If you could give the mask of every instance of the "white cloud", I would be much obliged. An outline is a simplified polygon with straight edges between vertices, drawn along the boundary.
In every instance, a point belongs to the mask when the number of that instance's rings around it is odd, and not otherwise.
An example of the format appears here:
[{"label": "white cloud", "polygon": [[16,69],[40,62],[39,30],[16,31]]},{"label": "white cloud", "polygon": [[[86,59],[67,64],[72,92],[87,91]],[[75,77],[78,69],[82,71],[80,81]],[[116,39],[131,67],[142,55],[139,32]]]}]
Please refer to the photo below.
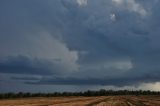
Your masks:
[{"label": "white cloud", "polygon": [[76,0],[77,4],[80,6],[86,6],[88,2],[88,0]]},{"label": "white cloud", "polygon": [[[9,40],[12,42],[8,45],[4,42],[4,45],[7,45],[6,47],[1,54],[2,57],[14,56],[18,56],[20,55],[29,57],[30,59],[37,58],[35,59],[40,59],[49,61],[54,64],[56,64],[57,67],[61,67],[61,69],[65,69],[65,71],[74,71],[78,70],[79,66],[77,63],[79,57],[78,55],[78,51],[72,50],[69,49],[65,43],[55,38],[49,33],[44,31],[45,32],[41,31],[43,32],[36,33],[29,35],[20,37],[20,38],[22,41],[20,45],[18,44],[20,43],[15,42],[15,39]],[[15,49],[12,49],[13,48]],[[52,65],[51,66],[52,68]]]},{"label": "white cloud", "polygon": [[104,88],[102,89],[108,89],[121,90],[147,90],[156,91],[160,91],[160,82],[155,82],[157,83],[144,83],[134,86],[136,85],[126,86],[121,87],[111,86],[100,86],[100,89]]},{"label": "white cloud", "polygon": [[160,82],[157,82],[153,83],[145,83],[141,84],[139,88],[145,90],[159,91],[160,91]]},{"label": "white cloud", "polygon": [[116,21],[116,16],[113,12],[111,15],[110,13],[110,18],[112,21]]},{"label": "white cloud", "polygon": [[135,12],[141,15],[142,16],[146,16],[147,15],[147,11],[143,8],[143,6],[138,3],[134,0],[112,0],[116,5],[121,6],[121,7],[133,12]]},{"label": "white cloud", "polygon": [[111,0],[114,2],[120,5],[121,4],[123,3],[123,0]]},{"label": "white cloud", "polygon": [[[38,58],[44,58],[49,60],[53,59],[54,60],[58,60],[57,62],[58,66],[59,64],[67,70],[72,71],[78,70],[78,64],[76,63],[78,59],[78,52],[73,50],[70,50],[67,46],[66,44],[59,40],[53,37],[53,36],[46,32],[44,32],[40,34],[38,40],[37,37],[35,39],[31,38],[34,40],[32,46],[33,48],[33,45],[35,50],[31,50],[34,51],[34,56],[38,56]],[[39,48],[36,47],[40,46],[39,47]],[[38,49],[35,49],[36,48]]]}]

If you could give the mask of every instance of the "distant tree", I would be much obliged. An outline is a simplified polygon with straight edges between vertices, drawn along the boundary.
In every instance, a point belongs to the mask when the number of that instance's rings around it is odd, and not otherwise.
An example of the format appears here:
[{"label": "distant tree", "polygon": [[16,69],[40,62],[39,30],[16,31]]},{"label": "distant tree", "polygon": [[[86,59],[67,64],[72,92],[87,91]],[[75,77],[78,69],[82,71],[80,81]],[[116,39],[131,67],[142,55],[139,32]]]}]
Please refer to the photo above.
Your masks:
[{"label": "distant tree", "polygon": [[148,91],[150,90],[144,91],[141,90],[137,91],[121,90],[117,91],[109,90],[102,89],[98,91],[93,91],[89,90],[84,92],[67,92],[59,93],[61,92],[47,93],[22,93],[24,92],[15,93],[9,92],[11,93],[4,93],[0,94],[0,99],[4,99],[8,98],[6,99],[15,98],[19,98],[34,97],[51,97],[66,96],[102,96],[117,95],[138,95],[136,96],[141,95],[160,95],[160,92],[156,91],[158,92],[154,91]]}]

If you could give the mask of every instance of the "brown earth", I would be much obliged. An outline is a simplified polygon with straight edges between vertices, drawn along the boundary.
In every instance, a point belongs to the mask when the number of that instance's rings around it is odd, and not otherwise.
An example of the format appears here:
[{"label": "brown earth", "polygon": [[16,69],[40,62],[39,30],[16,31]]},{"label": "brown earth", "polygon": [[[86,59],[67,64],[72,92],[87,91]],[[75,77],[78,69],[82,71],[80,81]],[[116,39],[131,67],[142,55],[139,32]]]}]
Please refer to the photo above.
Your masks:
[{"label": "brown earth", "polygon": [[4,100],[0,100],[0,106],[160,106],[160,96],[103,96],[99,97],[60,97],[42,98],[32,98],[20,99]]}]

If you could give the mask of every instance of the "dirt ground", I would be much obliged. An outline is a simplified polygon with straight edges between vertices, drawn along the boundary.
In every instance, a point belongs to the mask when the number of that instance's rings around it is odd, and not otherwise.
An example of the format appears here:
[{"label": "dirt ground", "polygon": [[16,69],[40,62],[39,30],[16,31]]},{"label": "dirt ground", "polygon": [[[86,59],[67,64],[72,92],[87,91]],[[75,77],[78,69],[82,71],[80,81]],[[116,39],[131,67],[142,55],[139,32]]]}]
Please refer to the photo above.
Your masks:
[{"label": "dirt ground", "polygon": [[160,106],[160,96],[103,96],[99,97],[60,97],[42,98],[30,98],[22,99],[4,100],[0,100],[0,106]]}]

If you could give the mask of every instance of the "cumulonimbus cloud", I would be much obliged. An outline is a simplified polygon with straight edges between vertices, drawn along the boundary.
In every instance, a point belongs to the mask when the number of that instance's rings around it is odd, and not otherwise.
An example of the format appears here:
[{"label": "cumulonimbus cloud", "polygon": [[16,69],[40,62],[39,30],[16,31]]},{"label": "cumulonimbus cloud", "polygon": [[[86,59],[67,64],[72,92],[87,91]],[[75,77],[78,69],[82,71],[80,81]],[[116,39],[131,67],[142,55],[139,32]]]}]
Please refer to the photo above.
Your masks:
[{"label": "cumulonimbus cloud", "polygon": [[[157,6],[152,7],[152,1],[148,0],[144,1],[132,0],[58,0],[48,0],[48,2],[43,0],[35,1],[19,0],[8,2],[5,0],[0,0],[0,11],[3,17],[0,17],[0,73],[19,74],[32,74],[45,76],[49,74],[51,78],[58,75],[59,79],[49,79],[46,81],[41,80],[39,83],[62,84],[86,84],[95,85],[93,84],[118,85],[124,86],[129,83],[130,85],[148,81],[152,82],[159,81],[160,58],[159,35],[160,31],[159,30],[160,23],[159,22],[159,2],[155,2]],[[148,8],[153,8],[153,12],[152,17],[141,18],[140,16],[146,16]],[[4,58],[8,61],[3,61],[2,58]],[[127,14],[129,10],[132,14]],[[110,78],[110,80],[100,78]],[[64,79],[63,75],[68,77]],[[94,83],[92,79],[96,79]],[[133,78],[129,79],[131,75]],[[124,77],[125,81],[122,83]],[[80,51],[86,51],[83,53]],[[90,80],[86,79],[90,77]],[[156,73],[157,76],[153,75]],[[139,80],[135,79],[139,78]]]}]

